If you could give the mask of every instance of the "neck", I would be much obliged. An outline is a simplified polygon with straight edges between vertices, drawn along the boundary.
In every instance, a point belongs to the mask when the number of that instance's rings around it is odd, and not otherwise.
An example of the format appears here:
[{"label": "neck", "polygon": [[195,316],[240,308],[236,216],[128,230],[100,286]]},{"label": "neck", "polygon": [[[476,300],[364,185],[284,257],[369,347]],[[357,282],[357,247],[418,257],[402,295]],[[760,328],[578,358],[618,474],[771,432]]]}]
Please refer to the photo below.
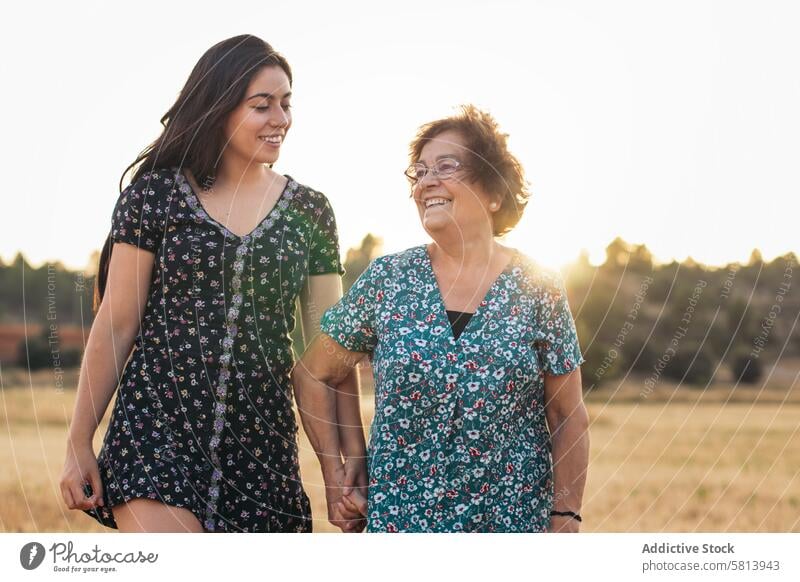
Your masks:
[{"label": "neck", "polygon": [[223,157],[217,171],[216,182],[218,184],[232,185],[238,189],[246,189],[264,184],[265,179],[274,172],[264,164],[236,157],[231,156],[229,157]]},{"label": "neck", "polygon": [[501,247],[490,234],[486,236],[463,236],[457,232],[456,236],[435,236],[432,244],[431,255],[438,261],[444,264],[458,266],[462,269],[469,269],[474,268],[485,269],[492,261],[500,251]]}]

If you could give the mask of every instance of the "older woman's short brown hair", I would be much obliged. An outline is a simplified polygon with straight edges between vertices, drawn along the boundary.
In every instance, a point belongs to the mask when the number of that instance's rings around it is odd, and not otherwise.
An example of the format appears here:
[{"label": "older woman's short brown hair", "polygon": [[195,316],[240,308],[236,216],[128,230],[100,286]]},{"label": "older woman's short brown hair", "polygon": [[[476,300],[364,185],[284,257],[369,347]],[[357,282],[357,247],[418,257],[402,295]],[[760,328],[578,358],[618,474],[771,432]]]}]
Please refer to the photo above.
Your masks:
[{"label": "older woman's short brown hair", "polygon": [[457,114],[422,125],[410,145],[410,159],[412,164],[417,162],[426,143],[445,131],[457,131],[465,141],[467,157],[465,161],[467,176],[470,180],[480,185],[486,193],[500,198],[500,207],[493,215],[493,231],[495,236],[503,235],[513,229],[519,221],[528,202],[530,194],[522,166],[516,157],[508,151],[507,142],[508,134],[500,132],[497,123],[490,114],[472,105],[463,105]]}]

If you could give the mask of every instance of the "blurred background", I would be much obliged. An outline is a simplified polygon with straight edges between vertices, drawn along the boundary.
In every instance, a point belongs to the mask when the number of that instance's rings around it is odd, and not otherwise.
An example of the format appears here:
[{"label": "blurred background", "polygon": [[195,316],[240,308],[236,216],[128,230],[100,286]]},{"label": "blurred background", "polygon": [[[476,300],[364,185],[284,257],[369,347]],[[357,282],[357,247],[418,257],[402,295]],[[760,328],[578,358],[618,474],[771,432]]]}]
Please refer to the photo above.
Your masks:
[{"label": "blurred background", "polygon": [[[127,6],[87,2],[11,8],[0,39],[3,78],[11,81],[2,96],[4,194],[0,202],[0,450],[0,531],[100,531],[92,519],[62,506],[58,484],[82,350],[92,322],[91,297],[98,251],[108,231],[123,169],[158,135],[159,122],[202,52],[221,39],[247,32],[263,37],[286,56],[294,70],[293,125],[276,169],[327,194],[337,215],[347,288],[375,256],[426,242],[402,172],[407,165],[407,145],[420,124],[451,113],[458,104],[471,102],[490,111],[510,137],[510,146],[525,166],[534,196],[521,223],[504,241],[564,275],[586,362],[581,369],[592,422],[590,467],[583,509],[585,531],[800,531],[800,265],[800,176],[796,170],[800,155],[799,8],[790,2],[651,2],[405,3],[387,7],[347,1],[330,5],[276,2],[260,5],[235,1],[184,7],[146,1]],[[302,473],[315,509],[315,530],[328,531],[317,459],[302,439]],[[372,388],[368,367],[362,370],[365,425],[372,417]]]}]

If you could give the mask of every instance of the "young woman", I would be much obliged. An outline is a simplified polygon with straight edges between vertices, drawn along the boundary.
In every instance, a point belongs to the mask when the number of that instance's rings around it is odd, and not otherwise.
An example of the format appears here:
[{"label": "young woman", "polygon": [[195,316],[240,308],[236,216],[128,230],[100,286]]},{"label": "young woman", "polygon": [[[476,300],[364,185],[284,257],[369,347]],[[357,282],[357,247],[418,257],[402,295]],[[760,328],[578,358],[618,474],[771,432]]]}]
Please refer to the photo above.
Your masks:
[{"label": "young woman", "polygon": [[[467,106],[459,114],[424,125],[411,145],[411,165],[406,172],[421,222],[432,242],[374,260],[340,302],[323,314],[322,332],[307,350],[295,371],[295,388],[316,397],[303,407],[304,424],[331,423],[334,394],[323,387],[340,385],[362,353],[371,355],[375,377],[375,414],[370,435],[368,500],[355,490],[334,501],[343,515],[366,515],[369,531],[392,532],[578,532],[589,450],[588,417],[583,403],[579,367],[583,361],[562,278],[496,239],[518,224],[529,197],[520,163],[508,150],[505,137],[488,114]],[[320,439],[314,446],[326,451],[331,445]]]},{"label": "young woman", "polygon": [[[294,327],[296,299],[301,298],[303,328],[309,340],[319,327],[319,315],[341,297],[341,267],[334,214],[324,195],[272,170],[291,125],[291,70],[286,60],[262,40],[245,34],[220,42],[205,53],[194,68],[177,100],[162,119],[163,133],[126,170],[136,169],[130,185],[122,191],[113,214],[111,233],[102,254],[97,287],[97,314],[87,342],[60,488],[68,508],[84,510],[105,525],[125,531],[310,532],[313,518],[300,478],[290,375],[293,366],[290,333]],[[365,486],[363,463],[341,462],[340,449],[354,459],[364,456],[364,439],[359,420],[355,376],[351,376],[339,392],[339,412],[345,428],[325,427],[325,437],[336,447],[337,457],[325,460],[329,500],[335,504],[344,485]],[[96,459],[92,438],[115,390],[117,397],[102,449]],[[360,530],[359,521],[344,522],[330,507],[329,518],[345,530]]]}]

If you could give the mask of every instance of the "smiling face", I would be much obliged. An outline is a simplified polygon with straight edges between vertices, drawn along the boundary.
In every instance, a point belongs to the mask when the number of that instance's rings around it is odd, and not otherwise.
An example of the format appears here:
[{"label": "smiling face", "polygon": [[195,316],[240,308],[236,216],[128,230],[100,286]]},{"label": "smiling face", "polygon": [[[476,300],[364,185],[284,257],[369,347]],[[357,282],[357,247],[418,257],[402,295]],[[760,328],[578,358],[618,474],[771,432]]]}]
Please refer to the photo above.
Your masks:
[{"label": "smiling face", "polygon": [[[423,228],[432,236],[441,233],[458,231],[466,238],[473,234],[487,230],[492,233],[492,204],[498,205],[479,185],[469,180],[463,167],[448,179],[441,179],[435,176],[429,170],[424,178],[412,186],[412,195],[416,203]],[[446,131],[437,135],[425,144],[417,161],[430,168],[441,158],[452,158],[465,165],[469,162],[463,137],[456,131]]]},{"label": "smiling face", "polygon": [[235,155],[254,163],[272,164],[278,159],[281,146],[291,125],[291,114],[290,107],[291,89],[289,79],[283,69],[277,66],[263,67],[253,78],[248,87],[243,100],[230,114],[225,125],[225,132],[227,140],[225,155]]}]

